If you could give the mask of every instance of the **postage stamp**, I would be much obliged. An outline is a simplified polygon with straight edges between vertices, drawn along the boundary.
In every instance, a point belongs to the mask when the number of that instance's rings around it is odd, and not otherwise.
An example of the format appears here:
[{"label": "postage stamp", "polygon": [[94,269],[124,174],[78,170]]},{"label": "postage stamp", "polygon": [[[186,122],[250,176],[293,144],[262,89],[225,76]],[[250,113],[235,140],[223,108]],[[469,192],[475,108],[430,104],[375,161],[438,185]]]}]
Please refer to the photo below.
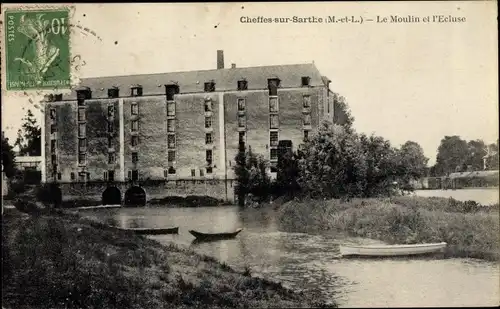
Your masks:
[{"label": "postage stamp", "polygon": [[25,90],[57,88],[61,89],[70,87],[70,42],[69,19],[69,10],[65,8],[57,9],[31,10],[6,10],[4,15],[5,33],[6,67],[6,90]]}]

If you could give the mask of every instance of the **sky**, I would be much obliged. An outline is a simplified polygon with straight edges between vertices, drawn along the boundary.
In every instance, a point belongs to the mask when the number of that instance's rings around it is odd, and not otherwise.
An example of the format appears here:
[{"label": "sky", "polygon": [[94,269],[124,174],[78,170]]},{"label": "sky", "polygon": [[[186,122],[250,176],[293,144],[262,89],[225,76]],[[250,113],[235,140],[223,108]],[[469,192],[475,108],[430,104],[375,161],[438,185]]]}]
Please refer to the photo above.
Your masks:
[{"label": "sky", "polygon": [[[381,135],[397,147],[408,140],[416,141],[422,146],[430,164],[434,163],[440,140],[446,135],[458,135],[465,139],[481,139],[490,144],[498,139],[498,88],[497,1],[461,2],[401,2],[292,3],[154,4],[76,4],[71,23],[87,27],[98,36],[74,28],[71,37],[71,55],[81,57],[77,74],[81,77],[87,77],[211,69],[216,68],[216,50],[224,50],[226,68],[233,63],[240,67],[314,62],[321,73],[332,80],[331,89],[345,97],[355,118],[355,127],[358,132]],[[10,139],[14,140],[22,117],[30,106],[29,97],[36,102],[41,97],[36,95],[2,91],[2,129]],[[241,17],[260,17],[336,17],[353,16],[364,19],[363,24],[345,23],[241,23]],[[420,22],[398,23],[377,23],[366,20],[396,16],[404,17],[411,16],[420,18]],[[465,22],[423,23],[423,17],[434,15],[465,17]]]}]

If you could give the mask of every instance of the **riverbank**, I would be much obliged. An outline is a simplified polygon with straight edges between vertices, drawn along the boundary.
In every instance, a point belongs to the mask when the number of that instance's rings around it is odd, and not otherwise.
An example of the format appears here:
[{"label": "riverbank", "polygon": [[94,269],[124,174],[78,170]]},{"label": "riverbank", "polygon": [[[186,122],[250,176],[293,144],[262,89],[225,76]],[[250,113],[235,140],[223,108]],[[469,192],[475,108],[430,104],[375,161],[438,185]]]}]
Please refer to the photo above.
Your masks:
[{"label": "riverbank", "polygon": [[303,201],[290,201],[281,206],[278,212],[280,226],[287,231],[316,233],[329,232],[346,233],[350,235],[375,239],[392,244],[401,244],[439,242],[443,241],[448,243],[446,255],[450,257],[468,257],[492,260],[500,260],[500,242],[498,205],[489,207],[442,198],[430,198],[405,196],[389,199],[357,199],[347,202],[336,200],[319,201],[315,200]]},{"label": "riverbank", "polygon": [[9,308],[185,308],[261,307],[308,307],[317,304],[314,296],[291,291],[276,283],[251,276],[250,271],[238,272],[212,258],[173,245],[164,246],[153,240],[124,231],[120,231],[78,216],[59,211],[31,216],[10,208],[2,217],[2,288],[3,294],[2,307]]}]

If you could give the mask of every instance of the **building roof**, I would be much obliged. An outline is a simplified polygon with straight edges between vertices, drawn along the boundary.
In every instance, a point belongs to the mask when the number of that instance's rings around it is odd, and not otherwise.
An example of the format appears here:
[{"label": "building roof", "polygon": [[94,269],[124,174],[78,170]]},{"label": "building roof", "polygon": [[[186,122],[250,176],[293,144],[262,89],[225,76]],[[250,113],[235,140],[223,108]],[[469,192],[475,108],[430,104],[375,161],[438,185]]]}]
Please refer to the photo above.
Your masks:
[{"label": "building roof", "polygon": [[[156,95],[165,94],[165,90],[164,85],[171,84],[177,84],[181,93],[204,92],[204,82],[209,82],[213,80],[215,83],[216,91],[229,91],[237,89],[237,81],[244,79],[248,82],[248,90],[264,89],[268,88],[267,79],[278,78],[281,80],[280,87],[284,88],[297,87],[301,87],[301,77],[310,76],[310,87],[325,86],[324,81],[325,79],[313,63],[307,64],[297,64],[234,68],[177,72],[148,74],[115,76],[86,78],[81,79],[80,87],[89,87],[92,91],[92,98],[107,98],[108,94],[107,90],[114,86],[120,89],[121,95],[125,96],[129,96],[131,87],[138,84],[143,87],[143,95]],[[76,94],[73,90],[72,93],[64,96],[64,100],[76,99]]]},{"label": "building roof", "polygon": [[479,178],[494,177],[498,177],[499,175],[499,170],[489,170],[485,171],[481,171],[465,172],[460,172],[452,173],[447,177],[451,179],[464,178]]}]

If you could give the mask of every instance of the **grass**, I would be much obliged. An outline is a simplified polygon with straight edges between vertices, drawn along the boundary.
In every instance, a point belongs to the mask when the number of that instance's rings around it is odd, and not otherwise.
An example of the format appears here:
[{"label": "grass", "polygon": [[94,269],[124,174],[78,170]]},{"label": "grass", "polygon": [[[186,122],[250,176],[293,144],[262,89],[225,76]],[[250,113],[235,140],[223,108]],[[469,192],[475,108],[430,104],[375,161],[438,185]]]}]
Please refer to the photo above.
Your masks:
[{"label": "grass", "polygon": [[63,211],[44,211],[35,215],[29,215],[10,208],[2,217],[2,305],[6,308],[155,308],[229,308],[301,307],[322,306],[308,295],[292,291],[276,283],[251,276],[249,269],[243,273],[235,271],[228,265],[219,263],[214,259],[174,245],[164,246],[155,241],[124,231],[117,230]]},{"label": "grass", "polygon": [[[471,257],[492,260],[500,259],[500,220],[498,210],[485,208],[479,205],[477,209],[465,211],[469,206],[460,205],[452,209],[447,199],[402,197],[389,199],[356,199],[349,201],[332,200],[322,201],[292,201],[285,204],[279,210],[279,221],[282,227],[289,231],[310,232],[334,231],[356,236],[377,239],[392,244],[405,244],[435,242],[448,242],[447,256],[454,257]],[[455,201],[451,203],[463,203]]]}]

